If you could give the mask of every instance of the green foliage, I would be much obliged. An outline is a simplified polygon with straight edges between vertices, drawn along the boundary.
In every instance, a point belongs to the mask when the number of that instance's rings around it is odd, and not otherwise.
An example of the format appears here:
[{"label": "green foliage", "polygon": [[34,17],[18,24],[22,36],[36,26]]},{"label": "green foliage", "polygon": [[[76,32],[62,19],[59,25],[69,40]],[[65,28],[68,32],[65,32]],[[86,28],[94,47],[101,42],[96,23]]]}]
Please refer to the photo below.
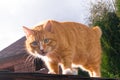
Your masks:
[{"label": "green foliage", "polygon": [[117,12],[117,14],[120,18],[120,0],[116,0],[115,4],[116,3]]},{"label": "green foliage", "polygon": [[101,27],[103,34],[101,41],[103,50],[102,65],[102,76],[104,77],[117,78],[119,77],[120,79],[120,24],[119,26],[120,19],[115,15],[117,14],[113,13],[110,12],[106,15],[103,16],[105,17],[101,20],[96,22],[94,25],[99,25]]},{"label": "green foliage", "polygon": [[[101,67],[102,65],[101,69],[102,77],[116,78],[120,78],[120,19],[116,13],[115,11],[111,12],[110,11],[108,7],[110,6],[103,6],[104,8],[103,7],[103,11],[102,15],[101,13],[99,13],[100,8],[99,10],[97,9],[95,9],[95,11],[98,10],[98,13],[96,13],[100,15],[100,17],[92,16],[92,25],[95,25],[93,26],[97,25],[101,27],[103,34],[101,40],[103,52],[102,55],[102,62]],[[101,5],[97,5],[95,6],[99,6]],[[118,0],[119,1],[120,3],[120,0]],[[120,6],[119,7],[120,9]],[[93,11],[94,13],[94,10]]]}]

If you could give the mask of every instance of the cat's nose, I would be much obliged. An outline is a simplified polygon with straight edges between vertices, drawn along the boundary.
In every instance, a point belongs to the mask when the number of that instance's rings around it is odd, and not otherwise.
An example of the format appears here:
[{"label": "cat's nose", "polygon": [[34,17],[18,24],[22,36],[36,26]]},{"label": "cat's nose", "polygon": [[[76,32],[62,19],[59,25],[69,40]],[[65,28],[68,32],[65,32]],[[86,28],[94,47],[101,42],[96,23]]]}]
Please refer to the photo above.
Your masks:
[{"label": "cat's nose", "polygon": [[44,53],[44,50],[43,49],[39,50],[43,53]]}]

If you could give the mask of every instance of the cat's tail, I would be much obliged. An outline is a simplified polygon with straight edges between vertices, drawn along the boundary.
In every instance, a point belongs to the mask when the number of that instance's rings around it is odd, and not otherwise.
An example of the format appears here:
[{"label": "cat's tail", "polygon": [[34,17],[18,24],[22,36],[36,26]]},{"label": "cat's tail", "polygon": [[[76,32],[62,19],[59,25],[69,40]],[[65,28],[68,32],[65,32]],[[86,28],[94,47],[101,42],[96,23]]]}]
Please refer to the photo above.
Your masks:
[{"label": "cat's tail", "polygon": [[93,27],[93,29],[99,38],[102,36],[102,31],[99,26],[95,26],[97,27]]}]

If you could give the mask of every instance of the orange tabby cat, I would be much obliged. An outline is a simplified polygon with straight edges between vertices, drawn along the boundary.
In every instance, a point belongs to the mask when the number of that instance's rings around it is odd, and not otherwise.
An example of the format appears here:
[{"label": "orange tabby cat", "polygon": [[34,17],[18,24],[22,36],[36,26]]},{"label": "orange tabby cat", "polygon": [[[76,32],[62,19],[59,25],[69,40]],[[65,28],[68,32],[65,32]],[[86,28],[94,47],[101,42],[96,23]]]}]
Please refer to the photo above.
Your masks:
[{"label": "orange tabby cat", "polygon": [[98,27],[96,27],[90,28],[85,25],[79,23],[73,22],[59,22],[52,20],[48,20],[48,21],[43,23],[43,24],[36,26],[32,29],[26,28],[28,27],[23,27],[24,31],[26,34],[26,39],[27,37],[26,43],[26,47],[29,53],[34,56],[41,58],[45,63],[48,69],[49,69],[49,73],[54,74],[59,74],[59,65],[61,66],[62,70],[62,74],[77,74],[77,68],[80,68],[88,72],[91,77],[99,77],[101,76],[100,72],[101,56],[101,49],[100,38],[102,33],[100,28]]}]

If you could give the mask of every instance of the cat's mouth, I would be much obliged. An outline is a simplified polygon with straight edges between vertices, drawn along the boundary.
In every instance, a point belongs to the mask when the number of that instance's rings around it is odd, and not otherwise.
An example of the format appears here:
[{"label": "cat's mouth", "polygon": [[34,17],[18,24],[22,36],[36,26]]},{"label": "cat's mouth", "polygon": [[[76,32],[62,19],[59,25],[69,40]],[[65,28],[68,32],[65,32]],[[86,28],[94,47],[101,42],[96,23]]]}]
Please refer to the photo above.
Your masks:
[{"label": "cat's mouth", "polygon": [[43,50],[39,50],[41,51],[41,55],[45,56],[45,55],[48,53]]}]

